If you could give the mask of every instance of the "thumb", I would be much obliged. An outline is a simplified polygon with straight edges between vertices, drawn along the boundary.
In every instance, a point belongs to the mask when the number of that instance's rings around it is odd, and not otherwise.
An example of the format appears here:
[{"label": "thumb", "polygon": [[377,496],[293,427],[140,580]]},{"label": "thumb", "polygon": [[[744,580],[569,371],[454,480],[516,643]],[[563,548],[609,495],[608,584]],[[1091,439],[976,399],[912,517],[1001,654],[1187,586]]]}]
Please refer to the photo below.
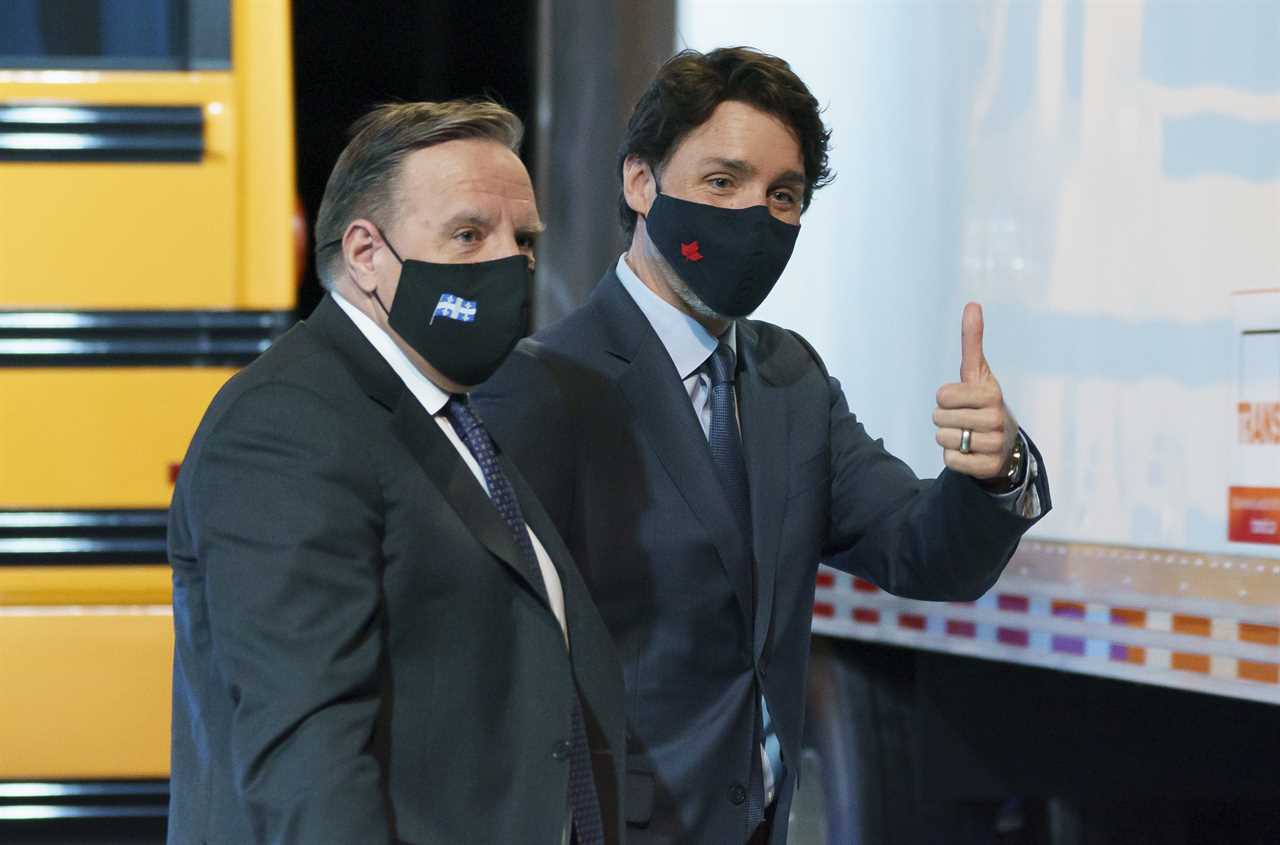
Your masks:
[{"label": "thumb", "polygon": [[982,307],[979,303],[970,302],[965,307],[962,320],[962,357],[960,371],[961,382],[967,384],[977,383],[985,377],[989,371],[983,352],[983,334],[984,328]]}]

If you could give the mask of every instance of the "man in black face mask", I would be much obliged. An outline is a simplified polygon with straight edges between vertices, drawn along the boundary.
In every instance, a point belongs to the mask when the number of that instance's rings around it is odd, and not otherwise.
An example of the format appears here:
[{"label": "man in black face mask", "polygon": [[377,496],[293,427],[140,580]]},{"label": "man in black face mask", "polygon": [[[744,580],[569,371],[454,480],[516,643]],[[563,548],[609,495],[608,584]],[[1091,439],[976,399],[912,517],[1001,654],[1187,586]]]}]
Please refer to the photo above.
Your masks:
[{"label": "man in black face mask", "polygon": [[975,599],[996,580],[1024,533],[1051,505],[1039,453],[1016,425],[981,351],[981,311],[972,304],[963,317],[961,382],[940,389],[935,419],[947,469],[935,480],[921,480],[865,432],[814,350],[796,333],[746,318],[766,297],[788,261],[813,191],[827,182],[827,138],[816,100],[784,61],[747,48],[681,53],[666,63],[634,109],[620,153],[621,211],[631,244],[582,308],[523,344],[476,397],[483,416],[538,492],[573,553],[618,645],[628,686],[626,799],[629,843],[783,843],[798,769],[815,573],[820,558],[905,597],[945,600]]},{"label": "man in black face mask", "polygon": [[526,330],[534,241],[541,227],[528,175],[517,154],[522,129],[516,116],[492,102],[404,103],[378,108],[360,121],[330,178],[316,224],[317,264],[329,293],[313,313],[220,391],[196,433],[176,486],[169,532],[176,630],[170,843],[621,843],[619,788],[623,759],[622,676],[607,630],[555,528],[512,464],[496,448],[465,394],[497,368]]}]

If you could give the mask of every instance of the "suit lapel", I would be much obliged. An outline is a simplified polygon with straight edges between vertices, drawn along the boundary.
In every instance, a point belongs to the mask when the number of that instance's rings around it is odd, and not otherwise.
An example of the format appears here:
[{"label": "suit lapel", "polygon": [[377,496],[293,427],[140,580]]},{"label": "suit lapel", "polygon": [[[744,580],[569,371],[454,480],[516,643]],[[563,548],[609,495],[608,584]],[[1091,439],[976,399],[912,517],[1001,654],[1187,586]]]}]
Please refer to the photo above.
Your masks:
[{"label": "suit lapel", "polygon": [[506,564],[521,581],[540,598],[544,593],[532,584],[509,528],[453,445],[391,367],[328,294],[304,322],[308,328],[318,331],[337,351],[357,382],[362,385],[371,398],[392,412],[394,433],[480,543]]},{"label": "suit lapel", "polygon": [[573,561],[572,555],[536,496],[510,460],[500,455],[498,459],[511,481],[527,524],[542,545],[559,577],[564,601],[566,627],[572,644],[575,631],[585,630],[579,621],[585,608],[590,607],[589,595],[581,574]]},{"label": "suit lapel", "polygon": [[558,574],[562,588],[566,626],[570,645],[569,656],[583,705],[593,751],[607,751],[621,759],[626,748],[618,742],[625,731],[623,721],[625,706],[622,694],[623,687],[618,658],[609,632],[591,599],[586,582],[550,518],[519,472],[504,455],[500,460],[512,483],[529,527],[539,539]]},{"label": "suit lapel", "polygon": [[530,580],[531,575],[522,561],[510,529],[452,443],[411,392],[404,390],[395,409],[393,425],[394,432],[477,540],[496,556],[537,596],[543,595]]},{"label": "suit lapel", "polygon": [[335,294],[328,293],[303,323],[308,329],[318,332],[337,353],[356,382],[364,389],[368,396],[388,410],[394,411],[402,393],[406,392],[404,384],[396,373],[334,300]]},{"label": "suit lapel", "polygon": [[616,380],[629,406],[636,426],[643,434],[677,489],[711,538],[719,554],[721,565],[737,596],[744,623],[749,623],[752,601],[746,586],[731,572],[749,552],[715,471],[707,443],[681,380],[665,348],[614,273],[610,272],[602,282],[595,300],[603,315],[611,341],[610,352],[628,364]]},{"label": "suit lapel", "polygon": [[740,364],[737,376],[740,421],[750,487],[755,558],[757,597],[754,624],[754,645],[757,658],[763,652],[771,618],[781,524],[784,516],[786,481],[787,408],[784,390],[768,382],[762,370],[761,352],[755,330],[745,320],[736,323]]}]

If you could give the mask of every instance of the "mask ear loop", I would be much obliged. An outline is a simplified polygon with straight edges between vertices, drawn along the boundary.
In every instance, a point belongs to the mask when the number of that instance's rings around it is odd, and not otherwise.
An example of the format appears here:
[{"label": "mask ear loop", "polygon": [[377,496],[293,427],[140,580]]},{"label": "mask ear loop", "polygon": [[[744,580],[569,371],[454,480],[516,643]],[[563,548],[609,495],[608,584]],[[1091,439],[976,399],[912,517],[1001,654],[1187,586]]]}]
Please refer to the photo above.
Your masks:
[{"label": "mask ear loop", "polygon": [[[380,238],[387,246],[399,264],[403,265],[404,261],[379,226],[377,230]],[[390,311],[381,300],[375,287],[371,295],[378,303],[389,317]],[[327,242],[319,249],[324,250],[336,244],[341,244],[342,240],[340,237]]]},{"label": "mask ear loop", "polygon": [[[404,262],[383,231],[379,227],[378,232],[380,237],[387,246],[397,261],[403,266]],[[375,286],[372,292],[372,295],[385,312],[389,318],[391,313],[382,301]]]},{"label": "mask ear loop", "polygon": [[[649,168],[655,187],[655,198],[654,202],[656,203],[658,197],[662,195],[662,191],[657,171],[657,166],[646,163]],[[645,219],[647,226],[647,213],[642,215],[637,212],[638,217]],[[650,212],[652,207],[651,205]]]},{"label": "mask ear loop", "polygon": [[403,265],[404,261],[384,233],[379,228],[379,234],[381,238],[388,247],[393,255],[399,263]]}]

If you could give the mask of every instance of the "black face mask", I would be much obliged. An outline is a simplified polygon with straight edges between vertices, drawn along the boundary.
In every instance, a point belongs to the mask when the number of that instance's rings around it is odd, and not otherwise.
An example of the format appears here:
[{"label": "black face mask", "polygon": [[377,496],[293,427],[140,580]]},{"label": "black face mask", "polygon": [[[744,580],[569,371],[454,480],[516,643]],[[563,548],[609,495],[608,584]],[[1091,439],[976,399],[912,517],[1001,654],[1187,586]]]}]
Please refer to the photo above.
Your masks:
[{"label": "black face mask", "polygon": [[647,234],[661,254],[702,302],[719,314],[731,317],[747,316],[759,307],[777,282],[791,255],[801,226],[780,221],[763,205],[740,209],[730,209],[683,200],[661,193],[660,188],[645,220]]},{"label": "black face mask", "polygon": [[531,272],[528,257],[521,255],[477,263],[443,264],[401,259],[386,237],[382,238],[402,266],[397,291],[389,311],[374,291],[374,296],[387,313],[390,326],[419,354],[450,380],[468,388],[487,381],[529,329]]}]

